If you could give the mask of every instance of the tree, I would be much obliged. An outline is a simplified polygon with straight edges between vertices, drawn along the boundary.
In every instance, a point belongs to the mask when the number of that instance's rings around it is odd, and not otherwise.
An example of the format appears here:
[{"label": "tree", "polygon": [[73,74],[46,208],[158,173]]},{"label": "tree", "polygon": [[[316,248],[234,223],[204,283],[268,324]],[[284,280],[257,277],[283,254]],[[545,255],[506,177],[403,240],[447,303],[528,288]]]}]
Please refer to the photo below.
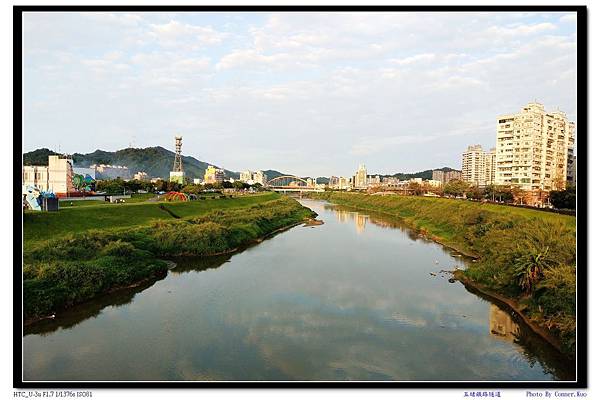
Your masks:
[{"label": "tree", "polygon": [[178,192],[181,190],[182,186],[181,184],[177,182],[170,181],[166,183],[167,190],[165,191],[173,191]]},{"label": "tree", "polygon": [[188,194],[199,194],[201,191],[202,193],[202,188],[200,185],[192,184],[188,184],[181,189],[181,192]]},{"label": "tree", "polygon": [[111,195],[123,194],[126,189],[125,182],[119,178],[111,180],[101,180],[96,182],[96,190],[99,192],[104,192]]},{"label": "tree", "polygon": [[410,182],[408,186],[409,191],[413,194],[418,196],[423,194],[424,193],[424,189],[422,185],[418,182]]},{"label": "tree", "polygon": [[232,183],[229,181],[224,181],[222,184],[223,188],[232,188],[234,187]]},{"label": "tree", "polygon": [[241,190],[249,188],[249,185],[246,183],[238,180],[233,182],[233,187],[237,190]]},{"label": "tree", "polygon": [[559,191],[551,191],[549,195],[549,199],[551,204],[556,208],[561,209],[567,209],[576,210],[576,186],[568,186],[567,189]]},{"label": "tree", "polygon": [[161,180],[156,181],[155,186],[156,191],[166,191],[168,190],[167,183],[165,180],[159,179]]},{"label": "tree", "polygon": [[512,198],[513,198],[515,203],[523,204],[523,200],[526,196],[526,192],[518,186],[515,186],[511,188],[511,192]]},{"label": "tree", "polygon": [[470,185],[467,189],[465,193],[466,197],[470,199],[477,200],[479,200],[483,198],[483,192],[475,185]]},{"label": "tree", "polygon": [[469,190],[471,185],[467,182],[459,180],[451,180],[444,186],[443,191],[444,194],[454,197],[463,197],[468,190]]}]

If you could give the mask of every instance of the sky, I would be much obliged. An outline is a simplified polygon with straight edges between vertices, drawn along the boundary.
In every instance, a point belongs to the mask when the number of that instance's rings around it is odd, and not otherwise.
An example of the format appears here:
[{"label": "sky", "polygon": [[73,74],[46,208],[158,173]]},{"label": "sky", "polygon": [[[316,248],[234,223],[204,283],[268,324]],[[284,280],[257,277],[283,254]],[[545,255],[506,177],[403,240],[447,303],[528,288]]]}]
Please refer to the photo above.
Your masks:
[{"label": "sky", "polygon": [[577,121],[576,62],[577,41],[575,13],[233,13],[25,13],[23,19],[23,151],[44,147],[67,153],[159,146],[174,150],[174,135],[183,135],[183,154],[235,171],[273,169],[302,176],[352,176],[361,162],[365,163],[369,174],[411,172],[446,166],[460,168],[461,153],[470,144],[494,147],[497,115],[515,112],[534,99],[544,104],[547,110],[563,110],[571,121]]}]

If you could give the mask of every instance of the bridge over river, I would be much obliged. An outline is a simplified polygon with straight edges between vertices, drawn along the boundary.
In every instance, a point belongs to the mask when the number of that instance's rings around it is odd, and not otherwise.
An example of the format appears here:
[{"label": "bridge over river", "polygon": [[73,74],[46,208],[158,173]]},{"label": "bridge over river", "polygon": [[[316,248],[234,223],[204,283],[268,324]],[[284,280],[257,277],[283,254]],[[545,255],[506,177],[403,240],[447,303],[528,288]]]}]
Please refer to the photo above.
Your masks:
[{"label": "bridge over river", "polygon": [[283,175],[270,180],[266,183],[266,187],[274,191],[284,193],[292,193],[296,192],[300,193],[305,192],[324,192],[324,188],[316,183],[315,181],[305,179],[291,175]]}]

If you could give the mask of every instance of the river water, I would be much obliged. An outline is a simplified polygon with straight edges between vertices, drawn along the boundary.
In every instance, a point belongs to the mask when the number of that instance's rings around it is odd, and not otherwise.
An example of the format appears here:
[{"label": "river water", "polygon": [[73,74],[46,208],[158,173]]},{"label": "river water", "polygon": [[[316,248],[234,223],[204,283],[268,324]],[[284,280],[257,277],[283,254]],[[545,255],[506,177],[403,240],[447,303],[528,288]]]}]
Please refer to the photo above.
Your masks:
[{"label": "river water", "polygon": [[495,380],[574,380],[573,366],[506,311],[466,290],[460,282],[451,282],[449,274],[440,271],[464,266],[467,261],[440,245],[418,237],[400,224],[381,214],[357,211],[313,200],[300,201],[317,212],[325,224],[311,227],[297,226],[236,254],[202,259],[179,259],[166,278],[147,286],[106,296],[47,321],[26,328],[23,344],[24,380],[405,380],[414,381]]}]

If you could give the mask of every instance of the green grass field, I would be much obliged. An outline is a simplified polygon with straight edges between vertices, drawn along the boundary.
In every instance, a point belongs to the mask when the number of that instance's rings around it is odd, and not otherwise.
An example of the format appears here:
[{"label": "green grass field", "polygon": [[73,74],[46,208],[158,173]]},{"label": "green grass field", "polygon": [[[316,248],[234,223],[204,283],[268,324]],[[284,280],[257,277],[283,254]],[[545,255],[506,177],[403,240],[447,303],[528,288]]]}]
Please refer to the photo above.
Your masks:
[{"label": "green grass field", "polygon": [[[112,204],[101,200],[60,200],[60,208],[79,207],[91,206],[108,205]],[[131,195],[131,198],[124,199],[124,204],[144,202],[150,199],[158,197],[153,193],[142,193],[140,194],[135,194]]]},{"label": "green grass field", "polygon": [[279,195],[272,192],[221,199],[209,199],[186,202],[163,202],[149,201],[117,204],[113,204],[94,201],[79,201],[93,204],[61,208],[58,212],[25,212],[23,219],[23,238],[25,247],[35,246],[37,242],[56,238],[69,234],[83,232],[93,229],[103,230],[125,228],[134,226],[147,225],[156,220],[174,220],[171,215],[159,207],[161,203],[179,217],[199,216],[214,210],[246,207],[276,199]]}]

